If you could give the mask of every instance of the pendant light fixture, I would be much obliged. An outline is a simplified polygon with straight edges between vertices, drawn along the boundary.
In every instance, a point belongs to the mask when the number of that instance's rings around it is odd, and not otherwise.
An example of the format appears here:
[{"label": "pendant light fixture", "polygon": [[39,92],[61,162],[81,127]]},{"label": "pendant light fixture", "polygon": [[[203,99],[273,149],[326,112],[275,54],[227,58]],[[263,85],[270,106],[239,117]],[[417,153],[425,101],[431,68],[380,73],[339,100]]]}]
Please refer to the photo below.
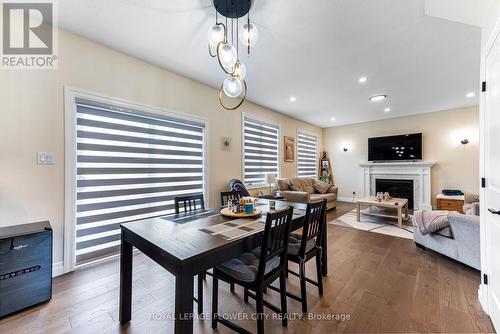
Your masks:
[{"label": "pendant light fixture", "polygon": [[[241,106],[245,99],[247,94],[247,85],[245,80],[246,72],[246,66],[240,61],[239,45],[238,40],[245,48],[249,56],[250,50],[258,40],[258,31],[256,27],[250,20],[250,16],[249,12],[252,4],[252,0],[213,0],[216,11],[215,16],[215,23],[210,29],[208,33],[208,51],[211,57],[216,58],[222,70],[227,76],[220,87],[219,96],[219,101],[222,107],[228,110],[234,110]],[[239,22],[241,18],[244,22],[240,29]],[[219,13],[223,17],[219,23]]]}]

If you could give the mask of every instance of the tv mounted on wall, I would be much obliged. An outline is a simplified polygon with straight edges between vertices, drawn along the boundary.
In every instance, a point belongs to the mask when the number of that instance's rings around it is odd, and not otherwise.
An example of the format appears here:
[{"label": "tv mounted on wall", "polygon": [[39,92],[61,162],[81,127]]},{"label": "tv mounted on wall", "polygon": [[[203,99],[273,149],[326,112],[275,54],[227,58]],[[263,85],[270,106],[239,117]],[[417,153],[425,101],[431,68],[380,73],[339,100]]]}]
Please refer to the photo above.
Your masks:
[{"label": "tv mounted on wall", "polygon": [[384,161],[407,161],[422,160],[422,133],[417,133],[415,134],[411,134],[392,136],[372,138],[368,138],[368,160],[377,162]]}]

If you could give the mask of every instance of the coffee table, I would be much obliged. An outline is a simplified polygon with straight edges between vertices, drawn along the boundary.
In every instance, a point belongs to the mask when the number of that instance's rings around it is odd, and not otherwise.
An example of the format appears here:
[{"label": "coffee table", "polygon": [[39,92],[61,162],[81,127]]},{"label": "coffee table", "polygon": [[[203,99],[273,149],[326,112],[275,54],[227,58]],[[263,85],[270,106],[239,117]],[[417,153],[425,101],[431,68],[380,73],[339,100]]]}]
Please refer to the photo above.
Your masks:
[{"label": "coffee table", "polygon": [[389,208],[393,208],[397,209],[397,216],[386,213],[370,212],[363,212],[363,214],[382,217],[391,218],[397,219],[399,228],[402,228],[403,219],[402,216],[402,211],[404,207],[405,213],[405,219],[408,220],[409,219],[408,210],[408,200],[401,198],[393,198],[386,200],[378,201],[376,197],[369,197],[367,198],[361,198],[356,201],[357,206],[356,209],[357,217],[357,221],[360,222],[361,208],[362,205],[378,207]]}]

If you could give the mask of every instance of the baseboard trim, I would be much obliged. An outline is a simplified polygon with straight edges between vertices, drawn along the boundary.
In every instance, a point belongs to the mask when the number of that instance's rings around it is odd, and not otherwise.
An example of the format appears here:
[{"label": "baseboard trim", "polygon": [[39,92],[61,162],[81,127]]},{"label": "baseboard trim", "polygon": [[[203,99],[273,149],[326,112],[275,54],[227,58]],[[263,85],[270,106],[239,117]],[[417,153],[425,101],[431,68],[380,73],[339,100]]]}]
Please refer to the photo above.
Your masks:
[{"label": "baseboard trim", "polygon": [[489,312],[487,300],[487,286],[481,283],[478,290],[478,299],[481,306],[485,313],[489,315]]},{"label": "baseboard trim", "polygon": [[355,199],[354,199],[351,197],[337,197],[337,200],[342,202],[346,202],[355,203]]},{"label": "baseboard trim", "polygon": [[63,261],[59,261],[61,262],[55,262],[53,263],[52,272],[52,277],[56,277],[61,275],[65,272],[64,271]]}]

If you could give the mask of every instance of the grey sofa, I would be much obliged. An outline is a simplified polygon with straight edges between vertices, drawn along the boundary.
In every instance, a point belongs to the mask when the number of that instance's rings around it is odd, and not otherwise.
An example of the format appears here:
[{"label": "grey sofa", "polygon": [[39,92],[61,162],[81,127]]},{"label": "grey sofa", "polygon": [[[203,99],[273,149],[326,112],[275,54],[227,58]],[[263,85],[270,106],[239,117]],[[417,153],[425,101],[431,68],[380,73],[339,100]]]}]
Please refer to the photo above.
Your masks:
[{"label": "grey sofa", "polygon": [[[291,179],[285,178],[277,178],[275,185],[275,192],[278,192],[283,196],[286,201],[300,203],[310,203],[325,199],[327,200],[327,211],[336,207],[338,188],[332,185],[325,194],[317,193],[312,186],[316,180],[312,178],[302,177],[300,178],[295,178]],[[292,190],[290,186],[292,181],[296,187],[301,187],[297,190]]]},{"label": "grey sofa", "polygon": [[465,264],[480,271],[480,221],[479,216],[473,215],[466,215],[453,212],[448,215],[450,226],[433,233],[425,235],[421,234],[414,220],[414,231],[413,235],[416,245],[421,248],[428,248]]}]

